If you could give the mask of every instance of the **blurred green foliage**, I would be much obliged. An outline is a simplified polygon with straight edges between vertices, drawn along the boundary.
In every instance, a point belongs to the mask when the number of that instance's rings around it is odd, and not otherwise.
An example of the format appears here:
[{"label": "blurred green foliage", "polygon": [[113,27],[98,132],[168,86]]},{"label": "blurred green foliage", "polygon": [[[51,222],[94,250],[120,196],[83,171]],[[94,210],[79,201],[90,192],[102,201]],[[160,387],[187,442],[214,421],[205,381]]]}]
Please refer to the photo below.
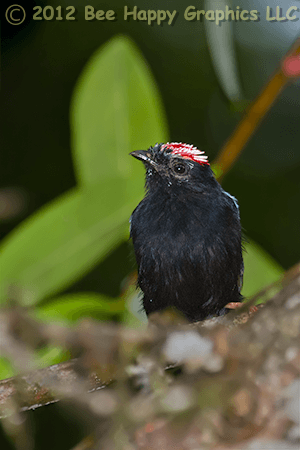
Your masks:
[{"label": "blurred green foliage", "polygon": [[[134,149],[148,148],[153,142],[153,136],[159,142],[166,141],[168,135],[165,116],[158,90],[151,74],[141,54],[129,38],[121,36],[113,39],[93,55],[83,71],[75,89],[71,106],[71,121],[73,158],[77,176],[77,180],[80,186],[90,187],[105,179],[113,177],[129,180],[130,186],[138,190],[135,201],[141,197],[140,186],[143,175],[142,170],[128,154]],[[103,195],[103,187],[98,191]]]},{"label": "blurred green foliage", "polygon": [[245,250],[243,254],[244,260],[244,275],[242,293],[247,299],[257,293],[261,289],[272,283],[280,278],[284,271],[282,267],[265,251],[257,244],[251,240],[248,239],[244,246]]},{"label": "blurred green foliage", "polygon": [[167,141],[167,134],[163,111],[157,89],[143,58],[131,41],[123,37],[117,37],[102,48],[93,56],[76,86],[71,111],[71,127],[73,136],[74,162],[78,176],[78,188],[68,192],[47,205],[23,223],[4,240],[1,249],[0,297],[2,302],[7,298],[9,285],[15,284],[22,290],[20,301],[23,305],[35,305],[45,298],[58,293],[84,274],[94,265],[107,256],[108,252],[128,236],[129,218],[132,211],[142,197],[143,170],[128,154],[132,149],[147,148],[152,142],[152,137],[156,135],[157,141]]},{"label": "blurred green foliage", "polygon": [[[77,187],[57,198],[27,219],[10,234],[1,245],[0,297],[2,305],[9,297],[9,287],[16,286],[20,294],[17,300],[24,306],[35,307],[34,314],[38,319],[62,321],[72,323],[83,317],[91,316],[101,320],[116,318],[130,324],[136,323],[128,312],[127,304],[132,296],[132,288],[129,295],[115,299],[91,292],[55,296],[79,279],[104,258],[123,241],[129,238],[129,216],[143,195],[143,168],[127,155],[133,149],[144,149],[156,142],[167,142],[168,134],[162,103],[155,83],[148,67],[139,51],[127,37],[118,36],[96,51],[85,68],[76,86],[71,106],[71,126],[73,157],[77,178]],[[265,252],[252,241],[246,244],[244,295],[248,296],[277,279],[282,272],[282,268]],[[62,350],[54,347],[40,350],[37,357],[41,365],[49,365],[67,357]],[[5,359],[0,359],[0,378],[6,377],[14,373]]]}]

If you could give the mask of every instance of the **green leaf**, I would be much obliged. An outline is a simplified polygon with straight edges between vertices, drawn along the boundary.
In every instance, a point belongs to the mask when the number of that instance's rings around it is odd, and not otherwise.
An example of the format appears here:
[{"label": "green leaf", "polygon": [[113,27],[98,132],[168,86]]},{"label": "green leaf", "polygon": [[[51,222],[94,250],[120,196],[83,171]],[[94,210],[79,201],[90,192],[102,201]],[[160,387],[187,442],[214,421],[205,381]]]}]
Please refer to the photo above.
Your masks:
[{"label": "green leaf", "polygon": [[35,308],[33,313],[37,319],[44,320],[56,320],[65,319],[69,322],[74,322],[84,317],[93,317],[98,319],[105,318],[114,315],[121,315],[125,310],[125,301],[122,299],[114,299],[90,292],[84,293],[68,294],[48,301],[47,303]]},{"label": "green leaf", "polygon": [[248,239],[249,242],[245,243],[244,262],[245,267],[244,274],[244,282],[242,292],[243,295],[248,298],[257,293],[259,290],[276,281],[281,277],[284,272],[284,270],[272,257],[257,244]]},{"label": "green leaf", "polygon": [[0,380],[12,377],[16,375],[17,373],[17,372],[11,363],[8,358],[2,357],[0,357]]},{"label": "green leaf", "polygon": [[98,262],[105,257],[110,250],[128,236],[128,219],[143,194],[142,186],[143,166],[128,155],[130,151],[140,148],[146,148],[157,141],[166,141],[165,122],[158,93],[148,68],[139,52],[128,38],[118,37],[109,42],[92,57],[81,77],[75,92],[71,112],[72,136],[76,169],[82,189],[75,189],[63,195],[44,207],[23,223],[5,240],[0,249],[0,302],[6,301],[9,285],[15,285],[21,289],[21,304],[35,304],[45,297],[53,295],[65,288],[82,276]]},{"label": "green leaf", "polygon": [[17,285],[21,290],[21,304],[34,304],[47,296],[53,295],[69,285],[89,270],[115,246],[129,236],[129,227],[128,220],[133,209],[136,205],[136,195],[133,184],[117,178],[98,183],[95,189],[82,192],[75,189],[63,195],[54,201],[42,208],[19,226],[2,244],[0,250],[0,298],[2,302],[6,299],[8,289],[10,285]]},{"label": "green leaf", "polygon": [[125,293],[124,297],[126,304],[126,308],[125,312],[123,316],[123,324],[128,327],[136,329],[137,328],[144,328],[148,323],[146,314],[142,307],[140,292],[136,288],[136,284],[131,284]]},{"label": "green leaf", "polygon": [[61,347],[55,346],[51,346],[43,347],[35,352],[35,361],[38,368],[48,367],[48,366],[60,363],[68,360],[73,357],[70,352],[65,349]]},{"label": "green leaf", "polygon": [[211,164],[211,169],[213,172],[217,180],[223,173],[223,171],[220,165],[215,164]]},{"label": "green leaf", "polygon": [[82,74],[75,89],[71,110],[72,145],[78,182],[83,185],[96,184],[98,180],[118,175],[123,178],[130,178],[138,186],[142,186],[143,174],[143,167],[129,156],[129,152],[139,149],[145,149],[157,142],[165,142],[167,138],[166,122],[159,94],[150,71],[140,52],[129,38],[123,36],[119,36],[114,38],[98,50],[92,56]]}]

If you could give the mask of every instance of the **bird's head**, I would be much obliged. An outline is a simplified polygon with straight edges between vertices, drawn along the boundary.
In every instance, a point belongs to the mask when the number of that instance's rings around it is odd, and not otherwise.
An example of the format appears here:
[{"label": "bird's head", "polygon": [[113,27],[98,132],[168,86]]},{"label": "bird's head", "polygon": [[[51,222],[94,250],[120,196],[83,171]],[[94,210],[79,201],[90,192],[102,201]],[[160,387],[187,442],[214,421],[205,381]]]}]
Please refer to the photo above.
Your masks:
[{"label": "bird's head", "polygon": [[149,190],[154,186],[167,188],[173,186],[180,186],[184,185],[200,190],[205,185],[216,182],[210,167],[207,156],[203,152],[192,145],[174,142],[176,143],[157,144],[147,150],[138,150],[131,152],[131,155],[140,160],[144,163],[146,170],[146,186]]}]

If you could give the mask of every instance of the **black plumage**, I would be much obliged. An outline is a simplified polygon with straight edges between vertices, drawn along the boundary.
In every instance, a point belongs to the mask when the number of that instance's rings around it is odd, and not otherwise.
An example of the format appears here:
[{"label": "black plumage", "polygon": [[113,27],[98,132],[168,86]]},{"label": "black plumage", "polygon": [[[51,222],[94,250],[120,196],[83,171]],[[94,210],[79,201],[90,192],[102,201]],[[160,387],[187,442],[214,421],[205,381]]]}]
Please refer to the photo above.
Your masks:
[{"label": "black plumage", "polygon": [[146,169],[146,195],[133,212],[131,218],[131,235],[138,267],[138,283],[143,293],[143,305],[147,314],[170,307],[175,307],[190,321],[197,321],[217,315],[223,315],[227,311],[225,307],[228,303],[242,301],[240,292],[243,273],[243,265],[239,209],[236,199],[224,191],[215,178],[204,153],[192,146],[179,143],[167,144],[157,144],[146,151],[135,151],[130,154],[143,162]]}]

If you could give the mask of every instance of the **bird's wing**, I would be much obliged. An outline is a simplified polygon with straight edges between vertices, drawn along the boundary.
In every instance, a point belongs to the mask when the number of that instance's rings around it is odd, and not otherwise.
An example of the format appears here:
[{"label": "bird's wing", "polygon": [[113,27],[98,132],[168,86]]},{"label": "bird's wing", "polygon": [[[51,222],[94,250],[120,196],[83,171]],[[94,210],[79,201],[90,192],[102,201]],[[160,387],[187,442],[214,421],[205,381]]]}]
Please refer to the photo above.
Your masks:
[{"label": "bird's wing", "polygon": [[223,190],[224,194],[228,196],[228,197],[232,199],[237,209],[239,210],[239,207],[238,202],[236,198],[237,197],[235,197],[227,192]]},{"label": "bird's wing", "polygon": [[239,292],[241,291],[243,284],[244,267],[244,264],[243,262],[240,270],[240,273],[238,281],[238,284]]},{"label": "bird's wing", "polygon": [[129,219],[130,228],[129,229],[129,234],[131,238],[131,228],[132,214]]},{"label": "bird's wing", "polygon": [[[244,263],[243,262],[240,271],[240,273],[238,281],[238,286],[239,292],[241,291],[243,284],[244,267]],[[224,194],[228,196],[233,202],[237,209],[239,215],[239,205],[237,200],[234,196],[223,190]]]}]

